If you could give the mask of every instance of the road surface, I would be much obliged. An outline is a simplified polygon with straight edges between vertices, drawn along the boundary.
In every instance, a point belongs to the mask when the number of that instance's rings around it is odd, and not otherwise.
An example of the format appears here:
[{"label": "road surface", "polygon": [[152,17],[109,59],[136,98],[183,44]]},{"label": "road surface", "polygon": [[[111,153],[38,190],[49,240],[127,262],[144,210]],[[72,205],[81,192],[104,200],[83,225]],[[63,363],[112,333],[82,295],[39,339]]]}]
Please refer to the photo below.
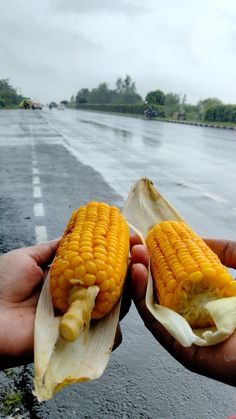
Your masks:
[{"label": "road surface", "polygon": [[[50,111],[0,111],[0,252],[57,237],[62,233],[65,223],[73,209],[90,200],[103,200],[122,207],[131,185],[141,177],[149,177],[194,229],[204,236],[236,239],[235,219],[236,215],[236,197],[234,190],[236,179],[235,163],[236,140],[234,131],[171,124],[97,113],[57,109]],[[17,385],[29,389],[24,401],[29,418],[82,418],[111,419],[116,418],[175,419],[223,419],[236,411],[235,390],[231,387],[188,372],[165,352],[145,328],[133,306],[129,313],[122,322],[123,343],[112,355],[108,368],[100,380],[68,387],[56,395],[51,401],[38,405],[30,396],[31,379],[30,368],[16,370],[11,378],[2,376],[1,393],[6,390],[4,385]]]}]

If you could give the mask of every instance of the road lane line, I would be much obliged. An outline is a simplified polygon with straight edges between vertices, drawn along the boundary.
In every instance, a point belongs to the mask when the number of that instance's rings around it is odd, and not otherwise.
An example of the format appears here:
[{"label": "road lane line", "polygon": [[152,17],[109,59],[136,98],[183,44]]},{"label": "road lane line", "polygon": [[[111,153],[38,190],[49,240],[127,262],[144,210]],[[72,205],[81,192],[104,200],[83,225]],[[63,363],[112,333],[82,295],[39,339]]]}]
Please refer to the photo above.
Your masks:
[{"label": "road lane line", "polygon": [[34,206],[34,215],[37,217],[44,217],[45,212],[44,211],[44,207],[42,203],[35,203]]},{"label": "road lane line", "polygon": [[36,198],[41,198],[42,196],[42,192],[40,186],[34,186],[33,189],[33,197]]},{"label": "road lane line", "polygon": [[47,229],[46,226],[35,226],[35,230],[36,242],[37,244],[42,243],[48,241]]},{"label": "road lane line", "polygon": [[[36,156],[34,143],[33,142],[32,153],[32,173],[33,175],[32,179],[33,191],[33,197],[37,199],[42,197],[42,191],[40,186],[40,180],[38,166],[38,162]],[[48,241],[48,236],[47,229],[45,225],[36,225],[35,228],[35,234],[36,242],[37,244],[42,243]],[[33,204],[34,216],[37,217],[44,217],[45,215],[44,206],[42,202],[36,202]]]},{"label": "road lane line", "polygon": [[40,180],[39,176],[33,176],[33,185],[39,185],[40,184]]}]

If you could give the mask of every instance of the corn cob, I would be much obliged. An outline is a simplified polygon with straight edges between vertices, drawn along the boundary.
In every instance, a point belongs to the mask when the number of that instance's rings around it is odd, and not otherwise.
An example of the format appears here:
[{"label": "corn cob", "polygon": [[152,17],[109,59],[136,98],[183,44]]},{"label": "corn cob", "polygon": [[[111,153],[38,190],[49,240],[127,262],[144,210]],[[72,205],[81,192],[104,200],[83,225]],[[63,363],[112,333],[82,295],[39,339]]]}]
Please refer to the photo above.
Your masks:
[{"label": "corn cob", "polygon": [[[60,326],[60,334],[66,341],[74,341],[85,327],[89,325],[90,319],[100,319],[110,312],[121,296],[123,284],[126,276],[129,248],[129,234],[128,225],[118,209],[105,203],[91,202],[81,207],[73,213],[62,238],[55,258],[50,269],[50,288],[53,306],[63,314]],[[89,291],[94,287],[98,287],[98,293],[95,301],[89,302]]]},{"label": "corn cob", "polygon": [[236,282],[221,263],[219,259],[198,235],[193,232],[184,222],[176,221],[162,221],[148,232],[146,243],[149,251],[152,276],[154,280],[154,286],[158,298],[159,304],[172,309],[184,317],[193,328],[204,328],[210,326],[215,326],[213,320],[208,311],[203,307],[207,302],[225,297],[236,296]]}]

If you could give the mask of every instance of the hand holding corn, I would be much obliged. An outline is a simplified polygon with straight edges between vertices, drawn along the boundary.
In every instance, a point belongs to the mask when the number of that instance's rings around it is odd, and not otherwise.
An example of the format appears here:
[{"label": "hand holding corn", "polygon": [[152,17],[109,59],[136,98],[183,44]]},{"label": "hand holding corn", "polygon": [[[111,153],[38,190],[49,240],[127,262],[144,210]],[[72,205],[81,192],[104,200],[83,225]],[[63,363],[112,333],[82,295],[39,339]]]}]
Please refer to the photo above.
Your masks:
[{"label": "hand holding corn", "polygon": [[35,313],[39,295],[39,289],[43,282],[44,274],[44,267],[51,263],[53,257],[54,257],[59,240],[56,240],[40,245],[14,250],[0,256],[0,297],[1,301],[0,308],[0,369],[8,368],[32,362],[33,358],[34,325]]},{"label": "hand holding corn", "polygon": [[[184,347],[179,344],[153,316],[146,307],[145,300],[148,275],[147,267],[149,258],[146,247],[137,238],[135,242],[136,245],[131,248],[131,260],[132,272],[131,276],[132,288],[132,297],[139,313],[146,326],[161,345],[179,362],[185,367],[194,372],[234,386],[236,385],[236,331],[225,341],[215,346],[201,347],[194,345],[190,347]],[[208,246],[216,253],[223,264],[228,267],[236,269],[236,242],[221,240],[205,240]],[[137,255],[142,264],[136,263]]]},{"label": "hand holding corn", "polygon": [[207,328],[215,325],[214,321],[209,312],[205,307],[206,303],[223,298],[236,296],[236,283],[225,267],[221,263],[218,257],[205,243],[186,223],[178,221],[164,221],[154,226],[148,233],[146,241],[150,256],[151,271],[159,304],[169,308],[175,311],[184,317],[192,328]]}]

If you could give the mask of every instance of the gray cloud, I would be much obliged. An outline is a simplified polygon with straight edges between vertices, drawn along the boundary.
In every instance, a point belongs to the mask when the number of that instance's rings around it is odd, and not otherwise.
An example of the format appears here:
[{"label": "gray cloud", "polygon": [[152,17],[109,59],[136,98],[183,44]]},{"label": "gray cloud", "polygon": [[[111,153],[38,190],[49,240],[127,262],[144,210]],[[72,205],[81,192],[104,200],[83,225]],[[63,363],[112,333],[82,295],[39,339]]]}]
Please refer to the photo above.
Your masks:
[{"label": "gray cloud", "polygon": [[108,0],[70,0],[71,1],[63,0],[53,0],[55,1],[51,4],[51,8],[54,12],[59,13],[86,14],[93,15],[104,14],[109,14],[113,13],[117,14],[132,15],[139,13],[144,13],[147,9],[140,1],[128,0]]},{"label": "gray cloud", "polygon": [[166,92],[171,91],[181,94],[186,93],[189,102],[195,102],[204,97],[217,96],[226,102],[236,102],[235,70],[236,66],[235,31],[236,5],[235,0],[229,0],[223,4],[222,0],[200,0],[194,3],[187,0],[178,1],[174,0],[149,0],[145,3],[140,0],[92,0],[88,1],[82,0],[46,0],[26,2],[25,0],[3,0],[0,4],[1,25],[0,30],[0,78],[10,78],[12,85],[21,88],[22,92],[40,101],[59,100],[69,97],[83,87],[93,88],[101,82],[106,81],[113,87],[117,77],[129,74],[136,82],[138,90],[144,97],[148,91],[159,88]]}]

